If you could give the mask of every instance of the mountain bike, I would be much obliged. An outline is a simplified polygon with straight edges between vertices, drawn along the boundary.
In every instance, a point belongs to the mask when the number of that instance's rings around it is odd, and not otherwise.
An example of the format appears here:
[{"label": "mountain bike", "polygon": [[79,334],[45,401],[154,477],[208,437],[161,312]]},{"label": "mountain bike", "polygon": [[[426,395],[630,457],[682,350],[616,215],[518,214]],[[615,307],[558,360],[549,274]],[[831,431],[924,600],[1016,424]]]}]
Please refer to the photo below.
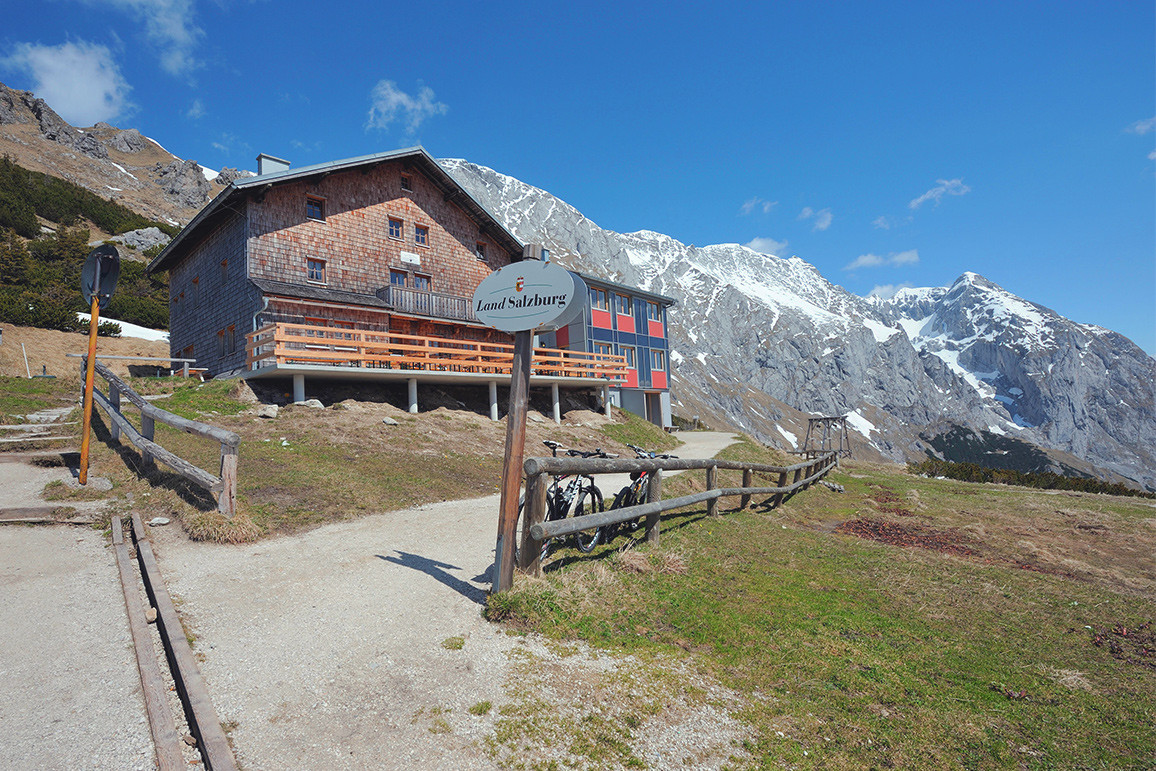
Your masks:
[{"label": "mountain bike", "polygon": [[[547,489],[544,521],[559,520],[571,515],[577,517],[604,510],[603,496],[591,475],[575,474],[555,475]],[[560,449],[572,457],[591,457],[612,458],[618,455],[604,452],[600,447],[590,452],[568,448],[551,440],[546,440],[542,443],[550,449],[556,458]],[[580,552],[587,553],[593,550],[600,540],[601,527],[574,534],[574,543]],[[545,559],[561,539],[549,538],[542,541],[540,559]],[[519,520],[517,532],[520,536],[523,525],[524,495],[519,503]],[[520,547],[516,552],[515,561],[520,563]]]},{"label": "mountain bike", "polygon": [[[647,503],[650,474],[647,470],[631,472],[632,483],[624,487],[617,493],[610,506],[611,510]],[[605,526],[601,535],[605,543],[609,543],[620,534],[628,534],[637,530],[641,524],[641,517],[616,524]],[[627,446],[634,451],[637,457],[641,459],[669,459],[679,457],[668,453],[657,453],[628,443]]]}]

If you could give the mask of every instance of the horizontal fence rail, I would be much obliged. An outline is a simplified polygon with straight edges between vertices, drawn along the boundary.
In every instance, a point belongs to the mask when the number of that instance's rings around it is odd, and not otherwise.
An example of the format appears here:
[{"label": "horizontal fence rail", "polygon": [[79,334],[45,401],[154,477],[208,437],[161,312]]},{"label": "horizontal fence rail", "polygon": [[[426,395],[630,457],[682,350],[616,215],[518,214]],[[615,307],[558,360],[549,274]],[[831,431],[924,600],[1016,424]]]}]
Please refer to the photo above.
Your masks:
[{"label": "horizontal fence rail", "polygon": [[[438,372],[509,375],[513,368],[513,344],[412,335],[389,332],[277,322],[247,335],[247,367],[254,371],[268,366],[302,364]],[[626,361],[624,356],[570,350],[538,348],[534,350],[532,375],[552,377],[594,378],[607,381],[608,386],[626,381]]]},{"label": "horizontal fence rail", "polygon": [[[540,573],[541,544],[544,540],[641,518],[646,519],[646,539],[654,544],[658,542],[660,516],[664,512],[706,502],[709,515],[717,514],[717,499],[733,496],[742,496],[740,507],[745,509],[753,495],[774,495],[773,506],[781,505],[783,498],[818,481],[838,464],[838,452],[830,452],[814,459],[786,467],[715,459],[620,459],[547,457],[526,459],[524,466],[527,479],[526,512],[521,545],[522,569],[533,574]],[[589,475],[640,471],[649,472],[647,502],[633,506],[544,522],[548,477],[568,474]],[[661,499],[662,472],[675,470],[706,470],[708,490],[702,492],[665,500]],[[743,487],[716,487],[718,469],[743,471]],[[753,487],[753,473],[778,474],[775,486]]]},{"label": "horizontal fence rail", "polygon": [[[107,381],[109,390],[108,398],[94,387],[93,392],[94,402],[103,409],[110,419],[110,432],[114,440],[119,440],[122,434],[141,451],[146,469],[152,467],[154,459],[163,462],[183,477],[209,492],[217,495],[219,512],[231,519],[236,511],[237,462],[240,438],[236,433],[215,426],[184,418],[157,407],[146,400],[119,377],[98,361],[93,370]],[[218,442],[220,446],[221,467],[220,476],[214,476],[154,442],[155,425],[157,421],[182,431]],[[141,411],[141,431],[137,430],[120,411],[122,397]]]}]

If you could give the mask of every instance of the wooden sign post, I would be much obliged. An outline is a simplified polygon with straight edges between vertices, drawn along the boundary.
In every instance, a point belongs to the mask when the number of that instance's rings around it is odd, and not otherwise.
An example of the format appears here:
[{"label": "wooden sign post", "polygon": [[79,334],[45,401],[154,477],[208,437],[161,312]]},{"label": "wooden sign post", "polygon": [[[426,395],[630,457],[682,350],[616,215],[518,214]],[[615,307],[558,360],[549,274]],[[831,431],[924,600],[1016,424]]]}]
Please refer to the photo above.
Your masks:
[{"label": "wooden sign post", "polygon": [[526,245],[523,261],[509,265],[490,275],[477,287],[473,299],[475,313],[480,321],[494,328],[513,333],[515,337],[496,548],[491,592],[496,593],[509,589],[513,585],[519,497],[522,480],[534,332],[556,328],[550,325],[572,317],[576,303],[584,302],[585,298],[572,274],[547,262],[548,252],[539,245]]}]

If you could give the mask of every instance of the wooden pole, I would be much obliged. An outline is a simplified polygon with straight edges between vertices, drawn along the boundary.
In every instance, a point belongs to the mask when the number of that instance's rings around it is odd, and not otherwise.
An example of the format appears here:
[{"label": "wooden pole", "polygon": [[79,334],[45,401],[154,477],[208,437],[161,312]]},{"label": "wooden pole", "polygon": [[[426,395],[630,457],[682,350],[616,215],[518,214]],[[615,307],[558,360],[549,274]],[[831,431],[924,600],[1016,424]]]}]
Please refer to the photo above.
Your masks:
[{"label": "wooden pole", "polygon": [[[706,469],[706,488],[708,491],[713,490],[717,487],[717,466],[712,466]],[[717,515],[718,504],[716,498],[707,502],[707,516],[713,516]]]},{"label": "wooden pole", "polygon": [[545,517],[548,482],[548,474],[536,474],[528,479],[523,512],[523,522],[521,536],[521,558],[519,568],[524,572],[538,578],[541,574],[541,541],[533,538],[531,532],[532,526],[543,521]]},{"label": "wooden pole", "polygon": [[523,471],[526,420],[528,408],[529,385],[532,362],[532,333],[527,330],[516,332],[512,365],[504,465],[493,580],[491,592],[496,593],[512,588],[513,582],[518,501]]},{"label": "wooden pole", "polygon": [[[656,511],[646,517],[646,540],[653,548],[658,546],[660,534],[660,519],[661,513]],[[649,473],[647,496],[647,503],[654,503],[661,500],[662,471],[657,469]]]},{"label": "wooden pole", "polygon": [[88,355],[86,365],[86,375],[83,408],[82,443],[78,480],[81,485],[86,485],[88,473],[91,420],[93,397],[94,377],[99,307],[99,279],[100,267],[98,259],[96,273],[97,287],[93,294],[91,308]]},{"label": "wooden pole", "polygon": [[[745,489],[751,487],[753,482],[753,471],[749,468],[743,470],[743,478],[742,485]],[[745,510],[749,505],[751,497],[750,495],[743,495],[740,500],[740,509]]]}]

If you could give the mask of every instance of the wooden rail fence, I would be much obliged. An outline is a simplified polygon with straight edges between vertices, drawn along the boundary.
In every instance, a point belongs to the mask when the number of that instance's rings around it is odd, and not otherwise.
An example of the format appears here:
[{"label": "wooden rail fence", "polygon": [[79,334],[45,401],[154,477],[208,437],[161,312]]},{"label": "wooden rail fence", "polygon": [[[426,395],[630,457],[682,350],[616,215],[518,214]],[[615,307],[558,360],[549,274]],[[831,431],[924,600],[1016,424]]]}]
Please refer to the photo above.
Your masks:
[{"label": "wooden rail fence", "polygon": [[[660,515],[664,512],[706,501],[708,516],[717,514],[718,498],[741,495],[740,508],[746,508],[754,495],[774,495],[772,506],[780,506],[784,497],[808,486],[819,480],[837,466],[838,452],[831,453],[787,467],[714,459],[619,459],[552,457],[529,458],[523,463],[527,481],[525,510],[520,551],[523,571],[536,575],[540,574],[541,543],[546,539],[644,517],[646,538],[651,544],[658,544]],[[648,502],[639,505],[544,522],[547,490],[550,476],[569,474],[591,475],[649,471]],[[661,499],[662,471],[706,469],[707,491],[666,500]],[[735,488],[716,487],[718,469],[743,471],[743,486]],[[754,473],[777,475],[777,485],[768,487],[753,487]]]},{"label": "wooden rail fence", "polygon": [[[247,366],[253,370],[275,365],[304,364],[437,372],[446,371],[467,373],[510,375],[515,347],[511,344],[413,335],[390,332],[279,322],[267,325],[247,335]],[[624,356],[558,349],[536,348],[533,357],[533,374],[541,376],[594,378],[607,381],[606,385],[616,385],[626,380],[626,362]]]},{"label": "wooden rail fence", "polygon": [[[115,374],[98,361],[93,370],[107,381],[109,393],[107,397],[97,389],[93,389],[94,403],[101,407],[110,418],[110,432],[113,439],[119,441],[122,433],[141,451],[146,469],[154,467],[154,460],[159,460],[193,483],[217,496],[218,510],[229,519],[236,513],[237,462],[240,438],[236,433],[200,422],[186,419],[152,405]],[[220,476],[215,476],[172,453],[154,441],[155,425],[157,421],[186,432],[219,442],[221,459]],[[141,414],[141,429],[139,433],[121,412],[122,397],[138,408]],[[82,369],[82,386],[86,376]]]}]

